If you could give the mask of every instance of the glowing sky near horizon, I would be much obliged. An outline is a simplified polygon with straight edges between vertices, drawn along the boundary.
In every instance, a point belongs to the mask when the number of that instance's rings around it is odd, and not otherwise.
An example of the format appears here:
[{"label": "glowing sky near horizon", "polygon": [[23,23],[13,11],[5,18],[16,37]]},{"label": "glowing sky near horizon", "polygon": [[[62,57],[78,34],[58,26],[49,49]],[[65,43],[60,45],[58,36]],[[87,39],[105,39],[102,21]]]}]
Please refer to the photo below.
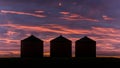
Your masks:
[{"label": "glowing sky near horizon", "polygon": [[74,53],[74,42],[79,39],[85,36],[87,36],[96,41],[97,43],[96,55],[99,56],[120,56],[120,8],[120,0],[0,0],[0,57],[19,57],[20,53],[20,40],[26,38],[32,34],[41,39],[45,41],[44,51],[44,55],[49,55],[49,41],[54,38],[59,37],[57,36],[62,35],[65,37],[69,39],[73,42],[73,55]]}]

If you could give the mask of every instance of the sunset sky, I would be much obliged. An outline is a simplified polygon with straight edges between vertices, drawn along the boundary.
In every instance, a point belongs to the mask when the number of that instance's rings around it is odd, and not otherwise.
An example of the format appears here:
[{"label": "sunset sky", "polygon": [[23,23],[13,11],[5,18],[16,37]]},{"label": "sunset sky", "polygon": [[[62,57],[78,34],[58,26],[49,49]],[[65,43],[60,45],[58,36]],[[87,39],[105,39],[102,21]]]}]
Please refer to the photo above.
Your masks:
[{"label": "sunset sky", "polygon": [[24,39],[31,35],[32,34],[44,41],[44,56],[49,55],[49,41],[61,35],[69,39],[73,42],[73,56],[74,54],[74,49],[75,41],[85,36],[89,37],[97,42],[96,55],[99,56],[120,56],[120,0],[0,0],[0,57],[19,57],[20,55],[20,40]]}]

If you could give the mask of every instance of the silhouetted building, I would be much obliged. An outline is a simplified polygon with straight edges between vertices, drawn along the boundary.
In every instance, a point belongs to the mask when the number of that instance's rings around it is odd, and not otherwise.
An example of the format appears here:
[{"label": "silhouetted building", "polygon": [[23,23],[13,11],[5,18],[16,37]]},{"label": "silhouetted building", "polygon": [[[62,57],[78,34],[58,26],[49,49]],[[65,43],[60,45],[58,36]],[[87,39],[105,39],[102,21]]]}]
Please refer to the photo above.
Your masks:
[{"label": "silhouetted building", "polygon": [[50,57],[72,57],[72,50],[71,52],[72,48],[72,42],[64,37],[62,36],[60,36],[50,41]]},{"label": "silhouetted building", "polygon": [[21,40],[21,57],[24,58],[24,57],[27,58],[25,57],[36,58],[43,57],[43,41],[36,37],[32,35],[31,36],[23,40]]},{"label": "silhouetted building", "polygon": [[96,57],[96,41],[95,41],[91,39],[86,36],[82,38],[81,39],[76,41],[75,44],[75,57]]}]

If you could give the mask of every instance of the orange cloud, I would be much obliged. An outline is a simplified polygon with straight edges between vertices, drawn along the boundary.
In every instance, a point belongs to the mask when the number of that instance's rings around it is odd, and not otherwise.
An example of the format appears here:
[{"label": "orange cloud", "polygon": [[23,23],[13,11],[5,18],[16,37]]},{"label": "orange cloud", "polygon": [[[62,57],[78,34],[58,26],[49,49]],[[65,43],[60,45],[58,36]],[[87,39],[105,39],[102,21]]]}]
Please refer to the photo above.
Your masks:
[{"label": "orange cloud", "polygon": [[23,15],[27,15],[36,17],[43,18],[47,16],[44,15],[36,14],[23,12],[13,11],[1,10],[1,14],[2,13],[8,14],[6,13],[12,14],[16,14]]},{"label": "orange cloud", "polygon": [[0,51],[0,57],[3,58],[3,57],[6,58],[15,57],[19,57],[20,55],[20,51]]},{"label": "orange cloud", "polygon": [[50,57],[50,52],[45,52],[44,55],[46,57]]}]

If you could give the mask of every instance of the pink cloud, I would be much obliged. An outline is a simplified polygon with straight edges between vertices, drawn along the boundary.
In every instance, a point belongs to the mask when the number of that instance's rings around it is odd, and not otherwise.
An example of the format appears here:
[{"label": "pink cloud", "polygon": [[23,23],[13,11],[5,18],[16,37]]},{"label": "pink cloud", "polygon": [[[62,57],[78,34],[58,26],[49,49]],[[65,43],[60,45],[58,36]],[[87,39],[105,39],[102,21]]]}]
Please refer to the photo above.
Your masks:
[{"label": "pink cloud", "polygon": [[[17,29],[19,29],[26,31],[30,31],[43,32],[53,32],[63,34],[84,34],[89,32],[89,30],[83,30],[85,29],[79,30],[81,29],[77,30],[79,29],[72,29],[62,26],[54,24],[50,25],[42,26],[27,26],[16,24],[1,24],[0,26],[8,27],[7,26]],[[20,28],[18,28],[18,27],[19,27]],[[54,28],[54,29],[53,30],[53,28]],[[58,31],[58,29],[59,29],[59,30]]]},{"label": "pink cloud", "polygon": [[11,43],[19,44],[19,40],[13,40],[9,38],[0,38],[0,40],[4,40],[6,42],[4,43],[11,44],[9,43],[13,44]]},{"label": "pink cloud", "polygon": [[79,15],[81,14],[69,13],[69,15],[65,15],[65,13],[63,17],[60,18],[63,19],[70,21],[88,21],[95,22],[99,22],[99,20],[91,18],[89,18]]},{"label": "pink cloud", "polygon": [[109,17],[105,15],[102,16],[104,20],[109,21],[110,20],[114,20],[114,18]]},{"label": "pink cloud", "polygon": [[93,31],[92,29],[92,33],[96,34],[97,35],[105,35],[112,36],[119,37],[120,32],[119,34],[120,30],[114,28],[110,28],[100,27],[92,27]]},{"label": "pink cloud", "polygon": [[58,12],[61,14],[66,15],[70,14],[70,12],[66,12],[64,11],[62,12]]},{"label": "pink cloud", "polygon": [[1,13],[10,14],[15,14],[24,15],[35,16],[33,17],[45,18],[46,16],[42,14],[36,14],[23,12],[13,11],[2,10],[0,11]]},{"label": "pink cloud", "polygon": [[7,31],[6,35],[11,36],[16,35],[14,34],[19,34],[17,32],[13,31]]},{"label": "pink cloud", "polygon": [[[70,39],[71,41],[72,39],[73,44],[72,48],[74,49],[71,49],[74,50],[75,45],[75,41],[81,38],[82,37],[73,38],[75,37],[66,37],[67,35],[74,34],[79,34],[81,35],[84,34],[82,35],[86,34],[91,38],[97,42],[97,53],[98,55],[100,51],[104,51],[108,52],[109,50],[109,54],[111,51],[111,53],[118,52],[116,53],[120,52],[120,49],[114,44],[120,44],[119,40],[120,40],[119,36],[120,32],[120,30],[118,29],[113,28],[99,27],[93,27],[90,29],[77,29],[67,28],[69,27],[54,24],[50,24],[41,26],[27,26],[18,24],[14,24],[11,23],[7,24],[0,24],[0,26],[5,27],[10,27],[14,29],[14,30],[18,29],[26,31],[32,31],[40,33],[41,32],[51,32],[60,34],[64,34],[66,38]],[[48,45],[46,46],[45,46],[44,55],[48,56],[49,54],[49,43],[50,45],[49,41],[57,36],[50,36],[48,37],[43,40],[45,41],[45,45]],[[7,42],[5,43],[12,44],[10,43],[15,42],[20,45],[20,38],[19,40],[15,40],[10,38],[4,38],[0,37],[0,40],[4,40]],[[17,34],[15,31],[9,31],[5,34],[9,36],[15,35],[14,36]],[[74,55],[74,51],[73,51],[73,55]],[[94,35],[98,35],[96,36],[95,37]],[[91,34],[93,35],[93,36],[92,37]],[[29,37],[29,34],[28,35]],[[4,46],[3,47],[4,49]],[[19,46],[18,47],[19,49]]]},{"label": "pink cloud", "polygon": [[46,12],[42,10],[39,10],[35,11],[35,13],[42,13]]}]

